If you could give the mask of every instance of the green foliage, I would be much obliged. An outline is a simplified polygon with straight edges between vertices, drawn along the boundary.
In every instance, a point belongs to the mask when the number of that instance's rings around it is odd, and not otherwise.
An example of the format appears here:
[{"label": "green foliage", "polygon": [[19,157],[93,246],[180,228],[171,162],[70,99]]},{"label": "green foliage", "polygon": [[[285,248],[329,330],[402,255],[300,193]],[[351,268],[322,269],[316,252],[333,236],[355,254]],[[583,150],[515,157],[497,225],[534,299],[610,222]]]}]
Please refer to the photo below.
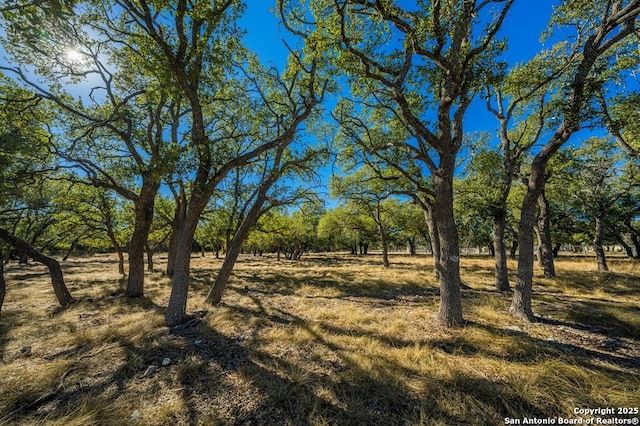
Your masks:
[{"label": "green foliage", "polygon": [[318,226],[318,237],[325,242],[326,246],[331,250],[346,249],[354,251],[359,247],[377,240],[378,236],[378,231],[377,226],[370,213],[362,210],[361,206],[355,203],[346,203],[333,209],[328,210],[320,219]]},{"label": "green foliage", "polygon": [[274,209],[269,211],[262,215],[248,237],[244,247],[249,250],[263,252],[282,252],[289,259],[297,260],[306,252],[319,249],[317,237],[317,232],[319,217],[318,213],[311,210],[300,209],[287,214]]},{"label": "green foliage", "polygon": [[585,141],[580,147],[570,150],[567,154],[566,173],[556,186],[561,188],[560,198],[572,211],[571,216],[581,224],[574,227],[576,233],[588,236],[584,240],[591,241],[593,230],[593,223],[596,218],[606,221],[608,230],[608,242],[615,243],[625,231],[620,231],[620,225],[625,222],[620,220],[620,214],[632,220],[638,215],[638,201],[640,197],[640,182],[637,171],[637,165],[620,150],[612,139],[594,137]]}]

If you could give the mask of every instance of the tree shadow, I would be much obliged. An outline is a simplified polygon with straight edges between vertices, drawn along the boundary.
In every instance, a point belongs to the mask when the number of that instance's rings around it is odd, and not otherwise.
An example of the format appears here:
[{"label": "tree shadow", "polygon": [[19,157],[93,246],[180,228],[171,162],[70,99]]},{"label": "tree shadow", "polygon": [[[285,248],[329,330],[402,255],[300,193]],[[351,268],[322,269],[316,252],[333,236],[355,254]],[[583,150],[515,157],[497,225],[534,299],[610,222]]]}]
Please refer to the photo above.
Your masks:
[{"label": "tree shadow", "polygon": [[[250,295],[254,307],[224,304],[236,314],[237,321],[254,327],[248,336],[221,332],[211,327],[206,318],[195,318],[187,327],[168,330],[160,326],[143,341],[135,341],[124,335],[115,337],[109,345],[97,347],[92,344],[80,345],[42,356],[45,361],[67,359],[71,364],[56,386],[43,394],[25,398],[6,408],[2,422],[63,421],[67,413],[80,409],[87,399],[99,400],[101,408],[94,413],[96,422],[103,420],[111,405],[124,395],[132,401],[132,409],[140,410],[142,424],[150,413],[135,403],[136,397],[160,409],[164,399],[154,389],[165,385],[180,402],[181,409],[165,418],[188,424],[284,424],[307,425],[320,423],[339,424],[429,424],[431,419],[450,425],[469,424],[469,418],[441,400],[455,395],[482,408],[475,424],[495,424],[505,417],[520,418],[524,416],[543,417],[567,413],[552,413],[546,405],[524,397],[506,380],[477,377],[461,370],[447,378],[430,373],[427,377],[417,368],[396,363],[381,353],[363,354],[343,343],[346,339],[370,338],[391,349],[420,345],[445,354],[466,357],[480,356],[528,365],[557,358],[570,351],[581,367],[615,377],[620,371],[598,364],[604,362],[629,368],[628,359],[584,350],[568,344],[551,343],[520,333],[512,337],[527,341],[522,352],[505,355],[468,339],[463,335],[415,340],[388,336],[361,328],[341,328],[327,321],[311,321],[286,309],[265,305],[260,297]],[[274,327],[290,330],[299,327],[311,336],[310,343],[298,345],[299,357],[265,350],[261,343],[264,331]],[[78,304],[76,308],[105,308],[118,304],[126,304],[136,311],[153,310],[160,316],[163,310],[150,300],[104,297]],[[110,351],[121,353],[117,361],[96,370],[94,359]],[[466,327],[480,329],[494,336],[503,337],[511,333],[495,327],[470,322]],[[411,388],[396,375],[418,379],[420,389]],[[363,356],[367,359],[366,367],[360,363]],[[165,358],[170,359],[170,364],[162,366]],[[323,368],[310,368],[313,362]],[[317,352],[326,354],[319,358],[314,356]],[[151,365],[157,368],[147,374]]]},{"label": "tree shadow", "polygon": [[426,298],[439,295],[439,287],[428,287],[421,283],[409,281],[399,284],[389,280],[376,278],[358,279],[355,273],[331,271],[322,274],[298,272],[295,276],[285,273],[274,273],[267,275],[261,275],[254,273],[235,272],[235,279],[241,281],[241,285],[229,285],[230,290],[243,293],[252,292],[263,294],[277,294],[285,296],[298,295],[304,297],[317,297],[313,295],[303,295],[298,292],[305,287],[309,287],[319,290],[334,290],[334,296],[318,296],[324,298],[343,298],[347,297],[356,298],[369,298],[385,300],[393,300],[399,298]]}]

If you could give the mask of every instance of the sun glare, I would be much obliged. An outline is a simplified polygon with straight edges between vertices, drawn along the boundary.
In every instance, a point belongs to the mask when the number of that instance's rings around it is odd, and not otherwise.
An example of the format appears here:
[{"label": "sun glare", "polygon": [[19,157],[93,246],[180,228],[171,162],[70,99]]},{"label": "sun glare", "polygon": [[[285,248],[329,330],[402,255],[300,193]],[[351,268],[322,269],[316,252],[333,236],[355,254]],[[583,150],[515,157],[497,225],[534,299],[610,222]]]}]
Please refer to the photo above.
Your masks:
[{"label": "sun glare", "polygon": [[77,63],[82,61],[83,60],[83,56],[81,52],[75,49],[71,48],[67,48],[65,51],[65,56],[68,61],[73,63]]}]

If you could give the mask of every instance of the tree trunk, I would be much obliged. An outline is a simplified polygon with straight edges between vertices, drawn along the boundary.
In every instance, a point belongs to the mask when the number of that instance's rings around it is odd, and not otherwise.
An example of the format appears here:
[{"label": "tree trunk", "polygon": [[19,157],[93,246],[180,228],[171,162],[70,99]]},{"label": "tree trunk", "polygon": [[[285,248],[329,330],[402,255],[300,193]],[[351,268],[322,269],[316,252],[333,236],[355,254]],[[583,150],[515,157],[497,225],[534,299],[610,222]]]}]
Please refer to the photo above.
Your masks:
[{"label": "tree trunk", "polygon": [[559,251],[561,247],[561,244],[557,243],[553,246],[552,253],[554,258],[557,258],[559,255]]},{"label": "tree trunk", "polygon": [[638,238],[638,234],[636,233],[632,233],[631,235],[631,239],[633,246],[634,244],[635,252],[633,257],[636,259],[640,259],[640,238]]},{"label": "tree trunk", "polygon": [[541,235],[539,227],[538,228],[537,223],[535,227],[534,225],[534,231],[538,244],[534,247],[536,248],[535,253],[536,258],[537,262],[537,267],[538,265],[541,269],[543,267],[542,248]]},{"label": "tree trunk", "polygon": [[595,217],[595,233],[593,242],[595,251],[598,268],[599,271],[608,271],[609,269],[607,264],[602,242],[604,234],[604,222],[600,216]]},{"label": "tree trunk", "polygon": [[6,284],[4,276],[4,259],[2,251],[2,247],[0,245],[0,317],[1,315],[3,303],[6,295]]},{"label": "tree trunk", "polygon": [[415,256],[416,254],[416,247],[415,238],[410,238],[407,240],[409,247],[409,252],[410,256]]},{"label": "tree trunk", "polygon": [[[192,243],[199,218],[209,199],[206,195],[201,197],[197,195],[199,191],[194,189],[194,195],[187,209],[184,219],[173,232],[176,232],[175,259],[173,268],[172,287],[167,309],[165,313],[165,324],[170,327],[183,323],[187,318],[186,312]],[[200,192],[205,193],[201,188]]]},{"label": "tree trunk", "polygon": [[504,212],[500,212],[494,216],[493,231],[493,244],[495,260],[495,286],[498,291],[510,291],[510,287],[508,275],[507,258],[505,240],[505,236],[506,220]]},{"label": "tree trunk", "polygon": [[[241,250],[242,244],[246,239],[251,229],[258,219],[262,208],[266,200],[266,196],[267,192],[280,175],[279,170],[281,158],[285,145],[278,149],[274,162],[272,173],[262,181],[257,190],[255,199],[235,233],[229,244],[225,259],[213,285],[210,290],[205,301],[212,305],[216,305],[220,302],[230,276]],[[254,249],[254,257],[256,252]]]},{"label": "tree trunk", "polygon": [[551,238],[551,231],[550,226],[551,216],[549,204],[548,200],[546,198],[544,188],[543,188],[538,197],[538,204],[540,212],[538,222],[538,226],[540,238],[540,255],[545,278],[556,278],[555,265],[554,266],[553,248]]},{"label": "tree trunk", "polygon": [[438,260],[440,256],[440,244],[438,234],[436,231],[436,225],[434,224],[433,213],[433,207],[432,206],[425,208],[423,208],[423,212],[427,226],[429,234],[434,265],[434,268],[436,279],[440,280],[440,272],[437,266]]},{"label": "tree trunk", "polygon": [[108,236],[113,246],[116,251],[118,258],[118,268],[119,272],[122,276],[126,275],[124,267],[124,257],[122,248],[118,242],[110,222],[107,221],[106,226],[107,224],[106,231]]},{"label": "tree trunk", "polygon": [[147,270],[151,272],[153,272],[154,268],[153,258],[154,252],[153,250],[148,243],[145,245],[145,249],[147,257]]},{"label": "tree trunk", "polygon": [[522,203],[521,216],[519,223],[519,239],[518,270],[512,303],[510,309],[511,314],[526,321],[534,321],[534,316],[531,305],[532,299],[532,288],[534,247],[533,234],[536,218],[536,207],[537,193],[529,188]]},{"label": "tree trunk", "polygon": [[382,222],[380,205],[378,200],[376,207],[376,222],[378,226],[378,230],[380,235],[382,249],[382,253],[383,263],[384,267],[389,267],[390,265],[388,254],[388,244],[386,231]]},{"label": "tree trunk", "polygon": [[172,230],[168,248],[167,261],[167,271],[166,269],[167,276],[172,277],[174,272],[177,247],[177,242],[180,224],[184,223],[186,219],[186,209],[187,205],[186,200],[186,195],[183,187],[181,185],[179,194],[176,198],[176,207],[174,212],[174,216],[172,224]]},{"label": "tree trunk", "polygon": [[128,280],[125,295],[128,297],[142,297],[144,293],[145,250],[153,218],[155,197],[160,185],[147,182],[150,178],[143,176],[143,182],[139,197],[135,203],[135,214],[134,229],[129,246],[129,263]]},{"label": "tree trunk", "polygon": [[436,262],[440,285],[440,306],[437,318],[440,324],[446,327],[452,327],[462,325],[464,321],[462,313],[461,284],[459,265],[459,252],[457,228],[454,220],[453,197],[453,173],[455,165],[455,155],[446,155],[441,155],[441,166],[444,170],[441,175],[435,174],[434,179],[434,187],[435,201],[433,207],[433,216],[439,248],[439,255]]},{"label": "tree trunk", "polygon": [[623,248],[624,251],[627,257],[634,258],[634,254],[633,250],[624,240],[620,239],[619,238],[619,242]]},{"label": "tree trunk", "polygon": [[66,307],[74,301],[67,288],[64,282],[63,274],[59,263],[54,259],[42,254],[25,242],[19,239],[0,227],[0,238],[8,242],[8,243],[21,250],[34,260],[47,266],[49,270],[53,287],[57,300],[62,307]]},{"label": "tree trunk", "polygon": [[72,242],[69,249],[65,255],[62,259],[64,261],[65,261],[69,258],[73,251],[75,251],[76,248],[79,241],[79,237],[77,238],[75,238]]},{"label": "tree trunk", "polygon": [[559,148],[560,144],[554,144],[550,142],[544,151],[538,154],[532,162],[530,176],[526,183],[527,190],[521,208],[521,216],[518,228],[519,245],[518,262],[518,269],[512,303],[509,310],[513,316],[531,322],[536,321],[532,309],[532,296],[534,256],[534,240],[533,236],[536,225],[536,207],[540,194],[544,189],[546,165],[551,155]]},{"label": "tree trunk", "polygon": [[515,259],[517,258],[518,248],[519,243],[518,239],[514,239],[510,248],[510,258]]}]

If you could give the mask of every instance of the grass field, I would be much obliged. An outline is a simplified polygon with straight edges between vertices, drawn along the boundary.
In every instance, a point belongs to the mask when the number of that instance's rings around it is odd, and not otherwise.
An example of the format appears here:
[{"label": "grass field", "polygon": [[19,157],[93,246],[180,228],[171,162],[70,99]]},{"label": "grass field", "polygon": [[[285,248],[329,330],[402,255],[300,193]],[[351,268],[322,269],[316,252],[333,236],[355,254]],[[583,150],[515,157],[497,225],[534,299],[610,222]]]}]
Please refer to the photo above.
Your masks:
[{"label": "grass field", "polygon": [[66,281],[77,302],[65,310],[58,309],[44,266],[7,264],[8,293],[0,320],[0,424],[105,425],[279,424],[300,425],[360,424],[365,425],[505,425],[505,419],[575,417],[574,408],[639,407],[640,399],[640,266],[625,259],[610,260],[611,273],[597,273],[593,258],[558,258],[558,279],[534,279],[534,309],[542,321],[527,325],[507,315],[511,296],[494,292],[491,258],[462,258],[462,278],[472,289],[463,291],[466,327],[450,330],[438,326],[434,319],[438,304],[438,291],[429,257],[391,256],[392,267],[383,269],[378,256],[325,255],[306,255],[301,262],[277,261],[272,257],[241,257],[221,305],[210,309],[202,302],[222,260],[193,257],[189,311],[195,315],[187,328],[169,331],[162,323],[170,289],[169,280],[160,271],[146,275],[146,298],[131,300],[121,296],[125,282],[118,274],[115,256],[99,256],[69,260],[64,265]]}]

